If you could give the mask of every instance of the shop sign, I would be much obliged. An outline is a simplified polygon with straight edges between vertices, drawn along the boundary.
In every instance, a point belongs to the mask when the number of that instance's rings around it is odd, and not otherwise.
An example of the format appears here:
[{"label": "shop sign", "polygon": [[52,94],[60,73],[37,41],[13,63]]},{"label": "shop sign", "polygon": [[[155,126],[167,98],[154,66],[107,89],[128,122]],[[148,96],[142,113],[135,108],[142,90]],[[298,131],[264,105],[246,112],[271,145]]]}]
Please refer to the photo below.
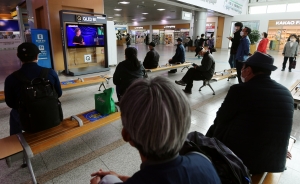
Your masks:
[{"label": "shop sign", "polygon": [[177,27],[175,25],[173,26],[164,26],[165,29],[171,29]]},{"label": "shop sign", "polygon": [[206,29],[214,29],[215,27],[214,23],[207,23],[206,25]]},{"label": "shop sign", "polygon": [[143,29],[143,27],[136,27],[133,29]]},{"label": "shop sign", "polygon": [[300,20],[290,20],[288,21],[276,21],[276,25],[300,25]]},{"label": "shop sign", "polygon": [[75,15],[76,17],[76,21],[79,22],[96,22],[100,19],[105,19],[105,17],[93,16],[89,16]]}]

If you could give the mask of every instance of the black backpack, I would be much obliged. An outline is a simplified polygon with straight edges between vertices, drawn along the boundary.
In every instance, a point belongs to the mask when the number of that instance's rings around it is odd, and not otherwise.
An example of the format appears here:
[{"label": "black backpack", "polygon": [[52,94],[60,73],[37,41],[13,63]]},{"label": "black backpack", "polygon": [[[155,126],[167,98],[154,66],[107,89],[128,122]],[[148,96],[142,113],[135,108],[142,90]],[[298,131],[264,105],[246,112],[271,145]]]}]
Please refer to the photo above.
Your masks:
[{"label": "black backpack", "polygon": [[218,140],[215,138],[211,138],[207,137],[200,133],[195,131],[188,134],[187,140],[185,142],[181,150],[180,149],[180,154],[183,155],[189,152],[196,151],[202,153],[210,159],[216,170],[222,183],[223,184],[251,184],[251,177],[248,169],[243,163],[231,150]]},{"label": "black backpack", "polygon": [[53,127],[59,125],[63,118],[61,103],[59,102],[57,92],[52,84],[47,78],[49,72],[49,68],[42,68],[41,74],[36,78],[30,81],[23,73],[19,70],[13,73],[13,74],[18,80],[22,82],[20,97],[18,106],[18,110],[21,124],[22,128],[25,132],[33,133],[48,129]]}]

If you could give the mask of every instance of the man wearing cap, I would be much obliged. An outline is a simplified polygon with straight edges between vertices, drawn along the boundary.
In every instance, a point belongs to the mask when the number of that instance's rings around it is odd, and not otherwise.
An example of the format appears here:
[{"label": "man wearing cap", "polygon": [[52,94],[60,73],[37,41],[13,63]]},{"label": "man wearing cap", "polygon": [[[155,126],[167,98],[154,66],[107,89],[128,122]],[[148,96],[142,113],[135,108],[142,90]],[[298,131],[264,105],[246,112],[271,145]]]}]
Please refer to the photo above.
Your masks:
[{"label": "man wearing cap", "polygon": [[280,172],[284,171],[286,161],[287,149],[293,121],[294,102],[290,92],[288,89],[270,78],[271,72],[278,68],[274,65],[274,58],[266,53],[256,52],[244,62],[241,72],[241,78],[243,83],[231,86],[225,99],[218,111],[213,125],[209,129],[206,136],[211,137],[216,137],[228,147],[240,158],[250,171],[250,173],[254,174],[266,172]]},{"label": "man wearing cap", "polygon": [[[10,113],[10,135],[21,133],[22,129],[19,117],[18,108],[18,104],[20,96],[21,91],[21,87],[23,86],[22,82],[17,79],[12,73],[5,80],[5,85],[4,89],[5,97],[6,104],[12,109]],[[22,61],[22,66],[19,71],[20,71],[30,80],[39,77],[43,67],[38,66],[38,55],[40,51],[36,45],[32,43],[23,43],[18,46],[17,53],[18,58]],[[59,98],[62,94],[62,92],[59,79],[56,73],[53,69],[50,69],[48,73],[48,78],[52,84],[53,84]]]},{"label": "man wearing cap", "polygon": [[215,67],[215,62],[212,56],[209,51],[206,51],[202,46],[199,53],[202,57],[203,57],[200,66],[193,64],[193,67],[195,68],[190,68],[183,78],[179,81],[175,81],[175,83],[179,85],[186,86],[184,90],[182,90],[186,93],[190,94],[192,93],[193,81],[196,80],[200,80],[211,79],[214,73]]},{"label": "man wearing cap", "polygon": [[151,42],[148,46],[150,50],[146,55],[146,56],[143,63],[145,69],[153,69],[158,67],[159,59],[160,56],[154,48],[155,47],[155,43],[153,42]]},{"label": "man wearing cap", "polygon": [[[169,63],[172,64],[181,63],[181,64],[185,62],[185,49],[183,45],[182,44],[182,40],[181,38],[177,38],[177,47],[175,55],[169,60]],[[171,70],[167,73],[176,73],[177,71],[177,69],[172,69],[174,70]]]}]

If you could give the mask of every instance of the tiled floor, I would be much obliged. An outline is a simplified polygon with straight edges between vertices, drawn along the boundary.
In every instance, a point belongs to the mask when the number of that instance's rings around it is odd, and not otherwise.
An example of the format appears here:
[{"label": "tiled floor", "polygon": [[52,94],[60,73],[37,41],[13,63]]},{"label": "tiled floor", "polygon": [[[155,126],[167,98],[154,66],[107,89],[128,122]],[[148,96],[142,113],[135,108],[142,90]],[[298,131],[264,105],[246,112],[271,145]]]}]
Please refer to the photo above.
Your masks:
[{"label": "tiled floor", "polygon": [[[101,168],[105,170],[110,169],[125,175],[131,175],[138,170],[141,162],[137,151],[128,144],[124,143],[121,139],[120,133],[122,126],[120,120],[95,131],[39,154],[32,159],[33,168],[38,179],[41,183],[55,184],[66,183],[89,183],[91,173]],[[195,82],[192,95],[187,95],[192,108],[192,121],[191,131],[195,130],[205,133],[215,118],[215,114],[225,97],[230,86],[237,83],[237,79],[233,79],[229,81],[224,80],[211,84],[217,94],[212,96],[212,91],[206,86],[201,92],[197,91],[202,84],[201,82]],[[68,117],[94,108],[93,94],[98,93],[98,86],[87,87],[64,91],[63,95],[60,99],[63,105],[64,117]],[[292,149],[293,159],[287,162],[287,169],[282,175],[280,182],[282,184],[292,184],[299,183],[300,179],[300,110],[294,112],[294,121],[292,133],[298,140]],[[12,167],[8,168],[4,161],[0,160],[0,184],[23,183],[27,183],[30,179],[30,175],[27,169],[20,169],[21,160],[13,162]],[[0,92],[4,87],[4,80],[7,75],[20,67],[19,62],[15,54],[15,50],[0,51]],[[290,87],[296,80],[300,78],[300,65],[292,73],[284,72],[277,70],[272,73],[272,78],[287,87]],[[9,135],[9,114],[10,110],[5,103],[0,103],[0,139]],[[223,49],[214,54],[216,65],[216,71],[228,68],[228,49]],[[169,46],[158,46],[156,48],[160,55],[160,64],[165,64],[175,51],[175,47]],[[174,81],[180,79],[186,71],[182,73],[169,74],[165,71],[156,73],[149,73],[149,76],[164,76]],[[138,57],[142,61],[147,50],[145,45],[141,44],[136,46],[139,52]],[[275,58],[275,65],[281,68],[282,57],[278,52],[271,53]],[[194,53],[186,52],[186,60],[200,64],[200,60],[194,57]],[[124,47],[118,47],[118,62],[124,59]],[[60,76],[61,81],[67,80],[73,77]],[[111,71],[105,73],[113,74],[114,69],[112,66]],[[98,75],[96,74],[90,74],[82,77]],[[108,87],[114,87],[111,81]],[[113,99],[117,99],[115,95]]]}]

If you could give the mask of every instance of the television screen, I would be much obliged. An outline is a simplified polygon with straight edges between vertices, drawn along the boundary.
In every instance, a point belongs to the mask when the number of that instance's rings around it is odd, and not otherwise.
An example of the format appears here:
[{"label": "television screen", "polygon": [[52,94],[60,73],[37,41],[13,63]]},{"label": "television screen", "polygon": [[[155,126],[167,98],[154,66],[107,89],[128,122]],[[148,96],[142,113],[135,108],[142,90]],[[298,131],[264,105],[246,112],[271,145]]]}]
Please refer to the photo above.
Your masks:
[{"label": "television screen", "polygon": [[4,32],[8,31],[10,32],[15,31],[19,31],[19,29],[18,20],[0,20],[0,31],[6,31]]},{"label": "television screen", "polygon": [[67,47],[103,47],[104,45],[104,26],[100,25],[92,25],[74,24],[67,24],[66,27]]}]

